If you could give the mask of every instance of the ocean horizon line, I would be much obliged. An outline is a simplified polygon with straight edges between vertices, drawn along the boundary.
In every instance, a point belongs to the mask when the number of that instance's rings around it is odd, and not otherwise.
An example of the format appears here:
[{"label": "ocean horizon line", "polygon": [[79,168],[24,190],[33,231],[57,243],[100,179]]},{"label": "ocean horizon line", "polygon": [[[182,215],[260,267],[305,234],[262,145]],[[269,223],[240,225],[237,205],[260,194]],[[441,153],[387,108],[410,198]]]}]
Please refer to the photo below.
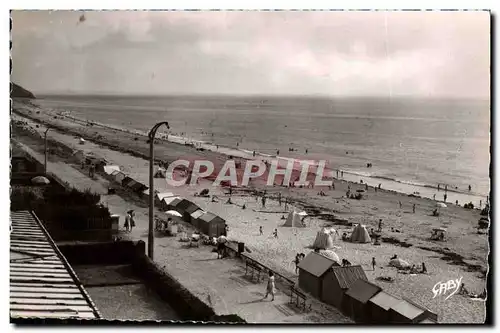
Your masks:
[{"label": "ocean horizon line", "polygon": [[178,97],[201,98],[259,98],[278,99],[287,98],[291,99],[295,98],[302,99],[343,100],[350,100],[354,99],[361,100],[401,100],[440,101],[464,101],[491,102],[491,97],[485,98],[486,97],[450,96],[429,96],[407,95],[379,96],[381,95],[336,95],[314,94],[250,94],[235,94],[213,93],[167,93],[163,94],[151,93],[152,94],[144,93],[108,92],[38,92],[34,91],[36,98],[51,97],[119,97],[123,98],[146,97],[159,98]]}]

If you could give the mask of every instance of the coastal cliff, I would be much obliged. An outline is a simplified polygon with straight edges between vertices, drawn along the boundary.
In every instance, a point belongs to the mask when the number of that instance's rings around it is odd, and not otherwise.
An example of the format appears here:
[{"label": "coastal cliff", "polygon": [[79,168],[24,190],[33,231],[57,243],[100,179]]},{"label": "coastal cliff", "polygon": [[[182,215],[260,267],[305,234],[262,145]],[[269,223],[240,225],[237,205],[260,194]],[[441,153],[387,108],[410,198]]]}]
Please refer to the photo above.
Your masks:
[{"label": "coastal cliff", "polygon": [[13,98],[27,98],[34,99],[36,98],[33,93],[16,84],[12,82],[11,81],[11,86],[10,97]]}]

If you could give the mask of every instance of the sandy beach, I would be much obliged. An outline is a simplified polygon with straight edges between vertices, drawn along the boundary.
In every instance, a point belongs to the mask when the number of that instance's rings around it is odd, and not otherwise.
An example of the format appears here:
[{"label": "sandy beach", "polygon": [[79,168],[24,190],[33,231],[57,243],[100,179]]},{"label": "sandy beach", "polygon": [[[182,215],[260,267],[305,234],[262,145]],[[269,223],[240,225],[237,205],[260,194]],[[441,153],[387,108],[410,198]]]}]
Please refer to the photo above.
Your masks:
[{"label": "sandy beach", "polygon": [[[209,181],[202,180],[198,186],[173,188],[168,188],[165,181],[155,179],[155,188],[160,191],[169,191],[191,200],[204,209],[219,215],[228,221],[230,239],[245,242],[253,257],[288,276],[295,277],[292,261],[297,252],[308,253],[318,231],[324,226],[333,226],[340,234],[351,231],[353,227],[343,222],[332,222],[333,217],[353,224],[360,223],[366,225],[368,230],[377,228],[380,218],[383,224],[382,245],[346,243],[339,239],[335,241],[335,252],[352,263],[363,265],[369,279],[396,296],[407,298],[427,307],[438,314],[440,323],[482,323],[485,317],[485,303],[458,294],[445,301],[445,297],[433,297],[432,288],[437,283],[462,277],[469,291],[480,294],[486,286],[485,276],[488,266],[488,234],[477,234],[477,223],[480,217],[478,210],[471,210],[451,204],[441,209],[439,218],[431,215],[437,203],[431,199],[421,198],[382,189],[377,191],[370,186],[362,200],[346,199],[345,194],[349,187],[354,191],[365,188],[365,184],[358,184],[344,180],[335,180],[335,190],[323,189],[327,196],[318,196],[318,189],[271,187],[256,182],[249,188],[235,190],[232,196],[233,204],[227,204],[227,191],[219,187],[213,187]],[[44,127],[41,123],[49,125],[54,129],[49,132],[50,140],[55,140],[73,149],[103,157],[111,164],[119,165],[123,171],[138,181],[148,184],[149,148],[145,136],[96,125],[92,126],[27,105],[14,102],[12,120],[26,121],[28,126],[43,135]],[[178,143],[159,140],[155,147],[155,157],[169,162],[184,157],[207,159],[221,166],[228,157],[208,149],[203,151]],[[390,257],[395,254],[410,263],[418,265],[425,262],[429,274],[399,274],[396,269],[387,266]],[[304,228],[290,228],[282,226],[284,222],[281,217],[293,207],[310,213]],[[138,220],[137,237],[143,237],[148,222],[147,207],[138,205]],[[447,227],[447,241],[443,242],[429,240],[432,228]],[[210,193],[219,196],[219,202],[193,196],[203,188],[210,188]],[[269,196],[265,209],[258,198],[251,193],[265,190]],[[286,209],[275,200],[279,192],[285,198],[289,198],[291,205]],[[390,276],[396,280],[392,283],[376,280],[379,276]],[[32,141],[19,136],[18,140],[37,150]],[[373,271],[370,263],[373,256],[377,259],[377,267]],[[86,138],[85,145],[78,145],[78,137]],[[280,236],[276,239],[271,234],[276,227]],[[264,228],[264,235],[259,235],[259,226]],[[130,207],[123,207],[122,214]],[[392,227],[400,232],[391,232]],[[412,212],[413,204],[417,209]],[[240,208],[245,203],[246,209]]]}]

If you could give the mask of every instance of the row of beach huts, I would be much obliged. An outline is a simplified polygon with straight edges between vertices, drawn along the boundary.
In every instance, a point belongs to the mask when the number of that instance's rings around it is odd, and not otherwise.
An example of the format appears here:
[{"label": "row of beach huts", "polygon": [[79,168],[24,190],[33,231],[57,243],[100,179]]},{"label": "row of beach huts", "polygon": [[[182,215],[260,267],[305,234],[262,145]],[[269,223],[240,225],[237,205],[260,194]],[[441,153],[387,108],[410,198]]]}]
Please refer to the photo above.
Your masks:
[{"label": "row of beach huts", "polygon": [[337,262],[318,253],[311,251],[299,264],[299,288],[320,300],[335,307],[358,323],[371,324],[436,324],[439,316],[429,310],[408,300],[396,297],[386,292],[379,286],[369,281],[361,265],[342,266]]},{"label": "row of beach huts", "polygon": [[[161,192],[155,191],[155,206],[163,211],[174,210],[182,215],[182,220],[191,224],[201,233],[210,237],[218,237],[226,234],[226,221],[222,218],[210,212],[206,212],[194,203],[185,198],[180,197],[170,192]],[[149,200],[149,187],[135,180],[121,171],[119,166],[115,165],[102,165],[96,164],[97,171],[101,171],[112,181],[119,184],[135,193],[145,200]]]}]

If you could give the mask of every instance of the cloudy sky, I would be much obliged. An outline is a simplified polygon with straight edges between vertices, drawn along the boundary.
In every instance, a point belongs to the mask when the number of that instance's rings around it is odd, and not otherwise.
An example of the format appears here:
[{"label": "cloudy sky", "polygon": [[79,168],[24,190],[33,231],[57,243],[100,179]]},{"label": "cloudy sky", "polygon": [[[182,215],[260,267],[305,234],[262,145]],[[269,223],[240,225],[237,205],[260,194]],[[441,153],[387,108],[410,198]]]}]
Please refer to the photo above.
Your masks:
[{"label": "cloudy sky", "polygon": [[489,97],[490,48],[489,43],[490,18],[487,12],[86,12],[81,20],[82,12],[60,11],[14,11],[12,15],[12,80],[37,93],[76,93],[195,94],[292,94],[350,96],[388,96],[407,95],[430,97]]}]

